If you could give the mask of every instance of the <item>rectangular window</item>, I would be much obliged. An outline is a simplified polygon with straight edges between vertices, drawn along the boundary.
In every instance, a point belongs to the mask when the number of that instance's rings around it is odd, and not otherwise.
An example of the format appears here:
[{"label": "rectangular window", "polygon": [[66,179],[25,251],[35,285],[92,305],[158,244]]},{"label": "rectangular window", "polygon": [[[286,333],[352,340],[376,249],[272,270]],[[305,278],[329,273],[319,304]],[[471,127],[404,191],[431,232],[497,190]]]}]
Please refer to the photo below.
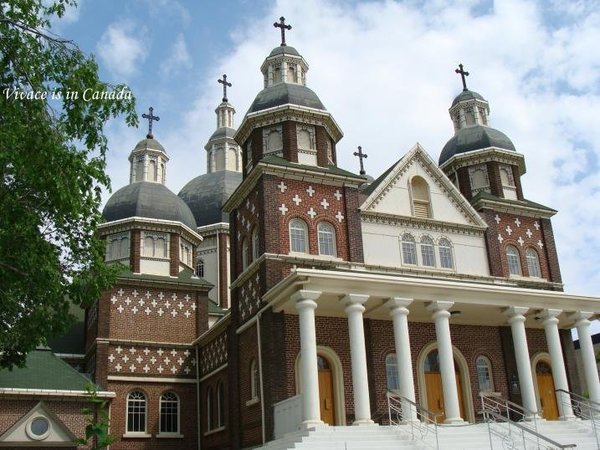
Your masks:
[{"label": "rectangular window", "polygon": [[415,245],[413,242],[403,242],[402,245],[403,260],[404,264],[416,265],[417,261]]},{"label": "rectangular window", "polygon": [[428,266],[433,267],[435,266],[435,259],[433,245],[421,244],[421,251],[423,263],[424,266]]},{"label": "rectangular window", "polygon": [[447,247],[441,247],[439,248],[440,260],[440,264],[442,268],[446,268],[451,269],[453,268],[452,257],[451,248]]}]

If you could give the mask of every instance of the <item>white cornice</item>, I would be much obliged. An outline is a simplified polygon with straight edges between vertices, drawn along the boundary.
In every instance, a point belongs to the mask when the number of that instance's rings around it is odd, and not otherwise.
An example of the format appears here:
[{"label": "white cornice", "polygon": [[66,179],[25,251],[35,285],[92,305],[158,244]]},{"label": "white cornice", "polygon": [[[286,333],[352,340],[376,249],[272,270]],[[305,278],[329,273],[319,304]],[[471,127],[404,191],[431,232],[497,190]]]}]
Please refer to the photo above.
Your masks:
[{"label": "white cornice", "polygon": [[[0,388],[0,395],[7,395],[30,396],[41,397],[39,396],[50,397],[78,397],[89,398],[89,392],[81,390],[64,390],[42,389],[16,388]],[[96,395],[101,398],[116,398],[116,393],[109,391],[98,391]]]},{"label": "white cornice", "polygon": [[102,236],[116,232],[128,231],[136,229],[141,229],[145,226],[155,231],[163,231],[172,232],[174,228],[182,230],[182,236],[196,245],[204,239],[194,230],[181,222],[168,220],[148,218],[136,216],[99,224],[97,228],[98,233]]},{"label": "white cornice", "polygon": [[473,207],[480,209],[487,208],[499,212],[503,212],[511,214],[516,214],[536,218],[542,218],[549,219],[554,216],[557,212],[556,210],[550,209],[537,208],[533,206],[529,206],[524,204],[522,205],[500,201],[496,201],[488,199],[480,199],[473,203]]},{"label": "white cornice", "polygon": [[380,212],[368,211],[360,211],[361,217],[366,223],[381,223],[402,226],[419,229],[475,235],[479,236],[483,235],[488,226],[486,225],[479,225],[461,224],[409,216],[402,216]]},{"label": "white cornice", "polygon": [[495,147],[490,147],[485,149],[479,149],[455,155],[438,167],[445,172],[452,172],[460,168],[490,161],[495,161],[511,165],[517,165],[521,176],[526,173],[526,168],[524,155],[516,152]]}]

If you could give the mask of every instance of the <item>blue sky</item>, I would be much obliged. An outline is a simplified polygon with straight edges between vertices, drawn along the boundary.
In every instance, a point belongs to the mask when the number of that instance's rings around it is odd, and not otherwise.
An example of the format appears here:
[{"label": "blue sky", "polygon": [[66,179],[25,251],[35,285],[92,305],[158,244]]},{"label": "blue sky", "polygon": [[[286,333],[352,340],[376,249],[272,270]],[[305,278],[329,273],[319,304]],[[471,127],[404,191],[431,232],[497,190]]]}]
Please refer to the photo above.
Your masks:
[{"label": "blue sky", "polygon": [[[215,81],[225,72],[233,84],[228,97],[237,110],[237,125],[263,83],[259,67],[272,48],[279,44],[279,33],[272,25],[282,14],[293,27],[287,40],[309,63],[308,82],[346,134],[338,146],[339,166],[358,172],[358,164],[352,153],[360,144],[368,155],[366,171],[376,177],[419,141],[435,160],[453,131],[447,110],[462,86],[453,69],[461,62],[470,73],[467,86],[483,95],[491,105],[491,125],[506,133],[526,158],[527,172],[523,179],[525,197],[559,210],[553,221],[566,291],[597,296],[600,292],[600,162],[600,3],[594,0],[509,0],[493,1],[461,0],[379,1],[293,0],[261,1],[240,0],[193,2],[170,0],[80,0],[79,8],[55,25],[57,31],[97,57],[104,80],[128,83],[137,97],[139,114],[152,105],[161,119],[154,132],[171,157],[166,184],[176,193],[190,179],[206,171],[205,144],[216,125],[214,110],[221,98],[221,86]],[[110,146],[108,169],[115,190],[128,182],[128,153],[145,134],[145,122],[136,131],[115,120],[107,128]]]}]

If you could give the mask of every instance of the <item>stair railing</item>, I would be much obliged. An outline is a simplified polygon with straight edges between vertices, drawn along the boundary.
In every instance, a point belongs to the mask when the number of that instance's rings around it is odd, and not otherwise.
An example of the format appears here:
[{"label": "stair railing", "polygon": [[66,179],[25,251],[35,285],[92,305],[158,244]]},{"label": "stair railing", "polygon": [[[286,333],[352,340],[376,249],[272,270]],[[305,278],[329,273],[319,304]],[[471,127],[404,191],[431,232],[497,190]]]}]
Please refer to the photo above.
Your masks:
[{"label": "stair railing", "polygon": [[[439,450],[438,425],[438,417],[443,414],[433,412],[402,396],[392,391],[387,391],[388,411],[389,421],[390,425],[406,425],[410,426],[412,440],[420,440],[423,444]],[[435,447],[425,440],[432,432],[435,439]]]},{"label": "stair railing", "polygon": [[537,433],[539,432],[537,418],[539,417],[539,413],[535,411],[532,411],[514,402],[505,399],[496,393],[491,393],[481,392],[480,395],[483,411],[491,411],[501,415],[510,421],[517,422],[523,422],[524,425],[532,428]]},{"label": "stair railing", "polygon": [[596,439],[597,447],[600,448],[600,438],[599,434],[600,430],[600,404],[578,394],[562,389],[558,389],[555,391],[564,394],[557,396],[560,398],[563,405],[571,405],[573,409],[573,413],[578,417],[588,422]]},{"label": "stair railing", "polygon": [[[503,415],[490,410],[483,410],[482,414],[487,424],[490,443],[490,449],[494,449],[492,435],[494,434],[502,439],[504,448],[528,450],[534,443],[536,449],[564,449],[577,447],[576,444],[561,444],[533,430],[521,422],[515,422],[508,419]],[[501,425],[498,427],[493,427],[497,424]],[[502,424],[506,425],[504,428]]]}]

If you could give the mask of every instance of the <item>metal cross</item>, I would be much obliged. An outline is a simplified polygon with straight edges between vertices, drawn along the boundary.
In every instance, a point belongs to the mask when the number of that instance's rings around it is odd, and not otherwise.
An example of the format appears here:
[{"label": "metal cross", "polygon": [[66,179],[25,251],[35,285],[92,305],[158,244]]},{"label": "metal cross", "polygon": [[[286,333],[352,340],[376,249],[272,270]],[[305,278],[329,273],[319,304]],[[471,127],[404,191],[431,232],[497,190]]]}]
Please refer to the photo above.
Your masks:
[{"label": "metal cross", "polygon": [[455,72],[461,75],[463,87],[463,91],[464,91],[468,90],[466,84],[466,76],[469,76],[469,72],[463,70],[463,64],[459,64],[459,69],[455,69]]},{"label": "metal cross", "polygon": [[223,74],[223,78],[222,80],[220,79],[219,78],[218,83],[223,84],[223,102],[227,102],[228,101],[227,96],[227,87],[231,87],[233,85],[229,82],[227,82],[227,75],[225,74]]},{"label": "metal cross", "polygon": [[362,147],[360,146],[358,146],[358,152],[354,152],[353,154],[354,156],[358,156],[360,160],[360,175],[365,175],[366,173],[365,169],[364,171],[363,159],[367,158],[369,156],[368,155],[363,153],[362,151]]},{"label": "metal cross", "polygon": [[148,119],[149,123],[149,129],[148,133],[146,137],[149,139],[153,139],[152,128],[152,121],[159,121],[161,117],[155,116],[153,114],[153,107],[149,107],[149,114],[142,114],[142,118]]},{"label": "metal cross", "polygon": [[279,23],[275,22],[273,27],[280,28],[281,30],[281,37],[282,43],[281,41],[281,46],[286,46],[285,37],[285,30],[291,30],[293,26],[289,25],[285,25],[285,17],[282,16]]}]

